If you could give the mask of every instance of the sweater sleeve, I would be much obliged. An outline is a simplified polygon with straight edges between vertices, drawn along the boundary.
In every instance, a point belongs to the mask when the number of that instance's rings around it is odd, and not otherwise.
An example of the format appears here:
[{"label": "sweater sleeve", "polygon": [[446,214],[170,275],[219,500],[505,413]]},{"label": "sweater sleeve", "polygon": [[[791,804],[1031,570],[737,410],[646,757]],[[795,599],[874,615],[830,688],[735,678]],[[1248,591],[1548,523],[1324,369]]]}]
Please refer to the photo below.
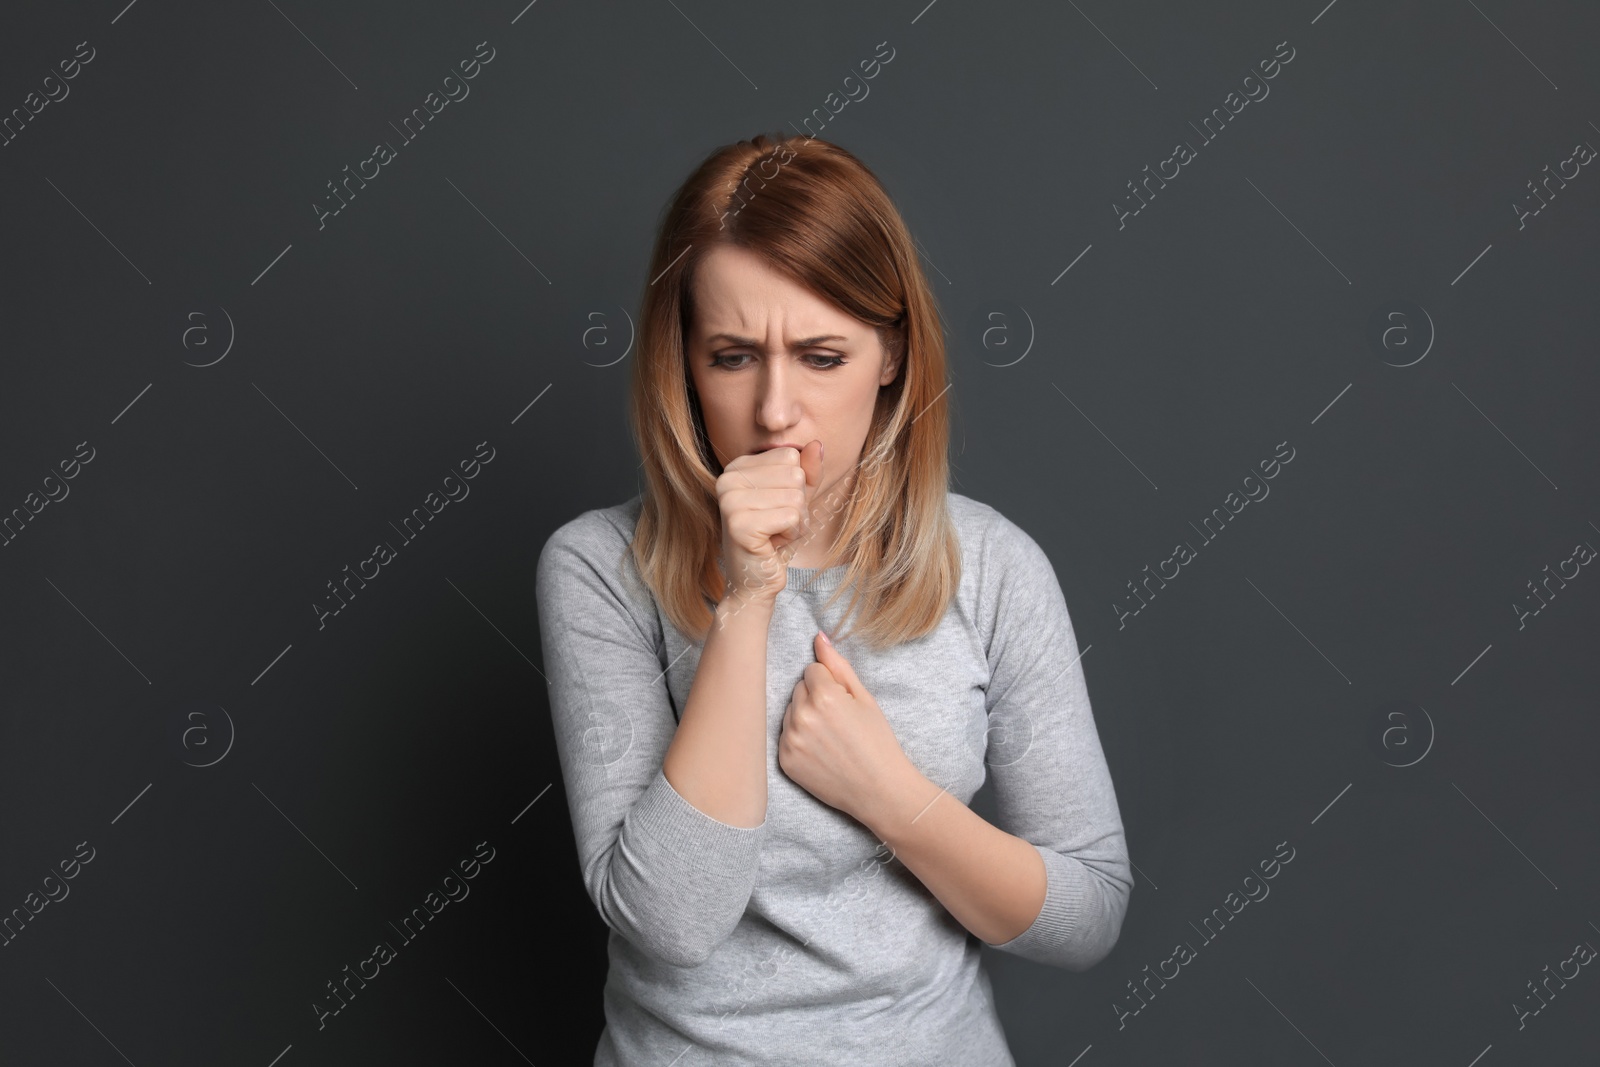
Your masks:
[{"label": "sweater sleeve", "polygon": [[1047,891],[1040,914],[1024,932],[992,948],[1076,972],[1085,971],[1107,956],[1118,939],[1131,892],[1130,862],[1118,805],[1093,718],[1073,627],[1056,574],[1046,554],[1029,534],[996,511],[981,548],[979,614],[990,626],[987,650],[991,676],[986,699],[989,721],[986,762],[996,801],[999,826],[1036,846],[1047,872]]},{"label": "sweater sleeve", "polygon": [[626,554],[627,536],[597,511],[587,512],[555,531],[543,547],[537,565],[537,600],[550,710],[585,889],[607,926],[654,960],[689,968],[704,963],[740,922],[754,885],[767,823],[749,829],[726,824],[700,811],[676,791],[662,772],[663,758],[677,726],[665,675],[664,645],[650,595]]}]

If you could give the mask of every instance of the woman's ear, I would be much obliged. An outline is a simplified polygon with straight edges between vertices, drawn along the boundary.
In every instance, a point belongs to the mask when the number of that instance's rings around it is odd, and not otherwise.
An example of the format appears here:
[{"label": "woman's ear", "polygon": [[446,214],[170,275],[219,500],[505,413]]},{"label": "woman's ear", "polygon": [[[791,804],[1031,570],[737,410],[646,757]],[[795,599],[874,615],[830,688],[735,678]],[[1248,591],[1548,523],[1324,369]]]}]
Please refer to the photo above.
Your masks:
[{"label": "woman's ear", "polygon": [[885,362],[884,369],[880,377],[880,387],[885,387],[892,384],[899,372],[902,360],[899,355],[891,355]]}]

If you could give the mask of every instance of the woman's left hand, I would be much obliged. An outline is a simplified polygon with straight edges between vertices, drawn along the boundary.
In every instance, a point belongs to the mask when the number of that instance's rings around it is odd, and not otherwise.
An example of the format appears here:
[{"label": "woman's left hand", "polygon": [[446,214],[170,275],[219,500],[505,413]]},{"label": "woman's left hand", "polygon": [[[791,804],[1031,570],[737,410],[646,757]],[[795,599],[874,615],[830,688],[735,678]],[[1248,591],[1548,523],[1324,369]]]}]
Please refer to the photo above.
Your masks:
[{"label": "woman's left hand", "polygon": [[813,639],[817,661],[807,666],[786,709],[777,749],[780,768],[796,783],[823,802],[865,823],[864,815],[877,809],[884,790],[902,779],[902,771],[912,767],[881,710],[842,654],[820,633]]}]

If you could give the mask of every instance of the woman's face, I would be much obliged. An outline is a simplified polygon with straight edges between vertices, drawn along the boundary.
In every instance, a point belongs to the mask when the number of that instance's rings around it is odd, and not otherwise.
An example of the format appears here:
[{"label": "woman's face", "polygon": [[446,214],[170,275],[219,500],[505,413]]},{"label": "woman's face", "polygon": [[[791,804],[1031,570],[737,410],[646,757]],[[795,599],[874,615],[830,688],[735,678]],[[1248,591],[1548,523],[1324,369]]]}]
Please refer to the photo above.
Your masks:
[{"label": "woman's face", "polygon": [[802,447],[819,438],[825,449],[821,490],[833,485],[859,462],[880,387],[892,383],[900,367],[888,361],[875,328],[828,304],[815,294],[773,271],[749,250],[720,245],[702,259],[692,283],[695,314],[685,343],[693,384],[698,395],[708,437],[722,466],[774,443]]}]

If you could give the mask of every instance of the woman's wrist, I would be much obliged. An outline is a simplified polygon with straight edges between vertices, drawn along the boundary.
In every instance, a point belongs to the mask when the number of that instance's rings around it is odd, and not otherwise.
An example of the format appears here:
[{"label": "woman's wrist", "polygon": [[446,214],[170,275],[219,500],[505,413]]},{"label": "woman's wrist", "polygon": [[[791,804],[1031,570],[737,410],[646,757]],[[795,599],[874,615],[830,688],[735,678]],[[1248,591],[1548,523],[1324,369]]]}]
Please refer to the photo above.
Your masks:
[{"label": "woman's wrist", "polygon": [[769,623],[776,603],[776,592],[742,591],[730,589],[716,607],[715,612],[719,628],[727,625],[736,618],[746,618]]}]

